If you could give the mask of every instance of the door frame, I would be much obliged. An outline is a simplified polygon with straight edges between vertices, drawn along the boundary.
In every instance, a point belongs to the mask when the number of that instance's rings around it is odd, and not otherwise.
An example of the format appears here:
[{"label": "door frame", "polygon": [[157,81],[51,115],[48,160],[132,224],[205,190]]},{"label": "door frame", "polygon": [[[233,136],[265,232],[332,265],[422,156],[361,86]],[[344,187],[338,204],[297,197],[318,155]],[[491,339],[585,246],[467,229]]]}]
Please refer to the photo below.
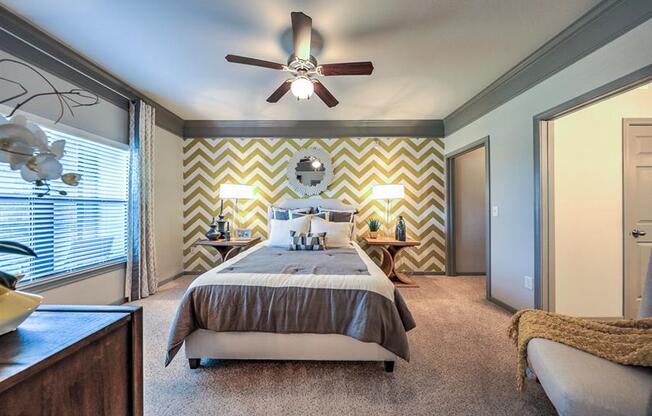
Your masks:
[{"label": "door frame", "polygon": [[445,156],[446,176],[446,275],[451,276],[457,276],[458,274],[455,268],[455,246],[454,223],[454,189],[455,185],[454,174],[454,164],[455,158],[483,147],[485,151],[485,192],[487,205],[485,223],[485,255],[486,295],[487,299],[492,299],[491,294],[491,204],[490,177],[490,137],[487,136],[480,139],[450,153]]},{"label": "door frame", "polygon": [[534,185],[534,246],[535,250],[534,265],[534,304],[535,308],[549,311],[554,310],[554,277],[552,269],[554,249],[554,237],[551,233],[553,224],[552,200],[553,196],[552,181],[552,168],[551,148],[554,119],[577,111],[590,105],[635,88],[652,80],[652,65],[649,65],[538,114],[533,117]]}]

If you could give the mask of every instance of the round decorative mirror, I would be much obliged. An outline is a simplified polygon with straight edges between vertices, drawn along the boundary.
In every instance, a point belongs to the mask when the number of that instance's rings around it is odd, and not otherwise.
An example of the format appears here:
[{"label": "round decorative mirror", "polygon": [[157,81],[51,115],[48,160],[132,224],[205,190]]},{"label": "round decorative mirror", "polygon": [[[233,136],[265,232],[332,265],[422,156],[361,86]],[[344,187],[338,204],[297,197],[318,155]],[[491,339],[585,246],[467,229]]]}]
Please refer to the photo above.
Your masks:
[{"label": "round decorative mirror", "polygon": [[290,187],[300,195],[305,196],[317,195],[324,191],[331,182],[333,178],[333,168],[329,154],[321,148],[312,147],[310,148],[300,149],[290,160],[288,166],[287,177]]}]

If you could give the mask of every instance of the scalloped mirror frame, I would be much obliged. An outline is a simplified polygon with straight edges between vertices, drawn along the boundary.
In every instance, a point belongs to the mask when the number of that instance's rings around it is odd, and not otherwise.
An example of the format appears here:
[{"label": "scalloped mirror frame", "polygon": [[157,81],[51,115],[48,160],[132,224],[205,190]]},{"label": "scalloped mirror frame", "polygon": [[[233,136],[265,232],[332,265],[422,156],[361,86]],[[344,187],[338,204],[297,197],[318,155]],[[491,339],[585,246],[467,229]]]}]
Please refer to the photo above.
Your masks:
[{"label": "scalloped mirror frame", "polygon": [[[302,196],[314,196],[324,192],[333,180],[333,166],[329,153],[322,149],[317,147],[310,147],[298,150],[289,161],[287,171],[287,179],[292,190]],[[297,180],[296,173],[296,168],[300,160],[307,157],[314,157],[321,161],[325,170],[324,176],[321,182],[317,185],[311,186],[302,184]]]}]

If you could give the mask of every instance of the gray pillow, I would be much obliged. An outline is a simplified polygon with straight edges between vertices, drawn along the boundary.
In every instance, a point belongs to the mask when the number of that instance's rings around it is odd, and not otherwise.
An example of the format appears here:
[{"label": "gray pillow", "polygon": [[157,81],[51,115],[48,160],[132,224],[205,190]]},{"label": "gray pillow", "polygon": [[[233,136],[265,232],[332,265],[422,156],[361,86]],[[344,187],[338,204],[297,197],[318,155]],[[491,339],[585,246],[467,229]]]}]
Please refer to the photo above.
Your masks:
[{"label": "gray pillow", "polygon": [[308,215],[312,215],[316,217],[323,218],[321,219],[327,220],[327,213],[324,212],[312,214],[304,212],[298,212],[292,211],[291,215],[293,219],[294,218],[302,217]]},{"label": "gray pillow", "polygon": [[[272,215],[271,219],[282,220],[287,220],[301,216],[309,214],[312,208],[303,208],[291,210],[290,209],[280,208],[272,206]],[[296,215],[298,214],[304,214],[302,215]]]},{"label": "gray pillow", "polygon": [[328,217],[326,219],[331,222],[342,222],[353,223],[355,217],[356,211],[332,210],[324,209],[320,207],[318,213],[327,213]]}]

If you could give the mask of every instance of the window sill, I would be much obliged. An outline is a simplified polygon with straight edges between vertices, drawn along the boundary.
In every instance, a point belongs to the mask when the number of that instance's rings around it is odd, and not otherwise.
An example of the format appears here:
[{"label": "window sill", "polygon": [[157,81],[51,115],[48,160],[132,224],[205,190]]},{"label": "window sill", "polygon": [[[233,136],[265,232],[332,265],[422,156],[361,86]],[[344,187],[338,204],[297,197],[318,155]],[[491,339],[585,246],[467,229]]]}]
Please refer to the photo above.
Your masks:
[{"label": "window sill", "polygon": [[39,293],[93,277],[112,271],[126,268],[126,260],[120,260],[115,262],[104,264],[94,267],[54,276],[39,279],[35,281],[17,285],[17,290],[28,291],[31,293]]}]

